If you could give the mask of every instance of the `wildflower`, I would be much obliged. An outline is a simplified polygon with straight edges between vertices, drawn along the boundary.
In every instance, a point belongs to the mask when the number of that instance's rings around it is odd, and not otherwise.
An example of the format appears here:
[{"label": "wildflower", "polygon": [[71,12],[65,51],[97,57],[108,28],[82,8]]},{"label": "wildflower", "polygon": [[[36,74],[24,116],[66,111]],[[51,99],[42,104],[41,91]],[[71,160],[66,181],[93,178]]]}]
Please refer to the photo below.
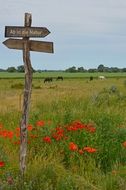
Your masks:
[{"label": "wildflower", "polygon": [[91,148],[89,147],[84,147],[83,150],[85,151],[87,151]]},{"label": "wildflower", "polygon": [[7,137],[7,130],[2,130],[1,132],[1,136],[5,138]]},{"label": "wildflower", "polygon": [[20,132],[16,132],[15,134],[17,138],[18,137],[20,136]]},{"label": "wildflower", "polygon": [[70,131],[77,131],[82,129],[86,127],[84,124],[79,121],[75,121],[72,123],[68,126],[67,125],[67,130]]},{"label": "wildflower", "polygon": [[18,138],[20,135],[20,127],[16,127],[15,132],[15,134]]},{"label": "wildflower", "polygon": [[78,149],[78,147],[75,143],[71,142],[69,144],[69,149],[72,151],[77,151]]},{"label": "wildflower", "polygon": [[93,133],[97,130],[96,129],[92,123],[88,123],[90,124],[87,124],[86,128],[85,128],[88,132]]},{"label": "wildflower", "polygon": [[14,132],[12,131],[8,131],[7,137],[11,139],[13,138],[14,134]]},{"label": "wildflower", "polygon": [[0,135],[4,138],[8,138],[12,139],[14,135],[14,132],[12,131],[4,130],[0,132]]},{"label": "wildflower", "polygon": [[43,127],[45,125],[45,121],[39,120],[41,121],[37,121],[36,124],[36,126],[41,127]]},{"label": "wildflower", "polygon": [[15,145],[19,145],[21,143],[20,140],[18,140],[14,142]]},{"label": "wildflower", "polygon": [[5,162],[1,161],[0,162],[0,167],[4,167],[5,166]]},{"label": "wildflower", "polygon": [[43,138],[43,141],[47,143],[51,143],[51,138],[48,136],[47,136]]},{"label": "wildflower", "polygon": [[56,127],[57,134],[60,134],[64,132],[64,130],[60,127]]},{"label": "wildflower", "polygon": [[64,131],[61,127],[57,127],[56,129],[55,127],[55,131],[52,135],[53,138],[57,141],[61,140],[62,138],[63,140],[64,135]]},{"label": "wildflower", "polygon": [[33,128],[32,125],[28,125],[27,127],[28,131],[32,131]]},{"label": "wildflower", "polygon": [[87,130],[88,131],[91,133],[93,133],[97,130],[96,129],[95,127],[88,127]]},{"label": "wildflower", "polygon": [[3,127],[3,126],[0,122],[0,129],[4,128]]},{"label": "wildflower", "polygon": [[81,149],[77,152],[79,152],[79,154],[83,154],[85,152]]},{"label": "wildflower", "polygon": [[61,140],[62,139],[62,135],[53,134],[52,137],[57,141]]},{"label": "wildflower", "polygon": [[126,142],[125,140],[122,144],[125,149],[126,147]]},{"label": "wildflower", "polygon": [[16,131],[20,131],[20,127],[18,127],[17,126]]},{"label": "wildflower", "polygon": [[95,148],[89,147],[84,147],[83,150],[89,153],[95,153],[97,150]]}]

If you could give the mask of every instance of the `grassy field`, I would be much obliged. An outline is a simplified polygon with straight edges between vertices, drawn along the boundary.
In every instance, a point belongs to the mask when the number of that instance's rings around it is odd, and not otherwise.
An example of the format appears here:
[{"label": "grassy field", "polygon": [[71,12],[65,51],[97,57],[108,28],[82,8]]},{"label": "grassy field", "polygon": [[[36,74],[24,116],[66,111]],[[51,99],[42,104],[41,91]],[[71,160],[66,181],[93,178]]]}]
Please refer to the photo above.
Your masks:
[{"label": "grassy field", "polygon": [[[125,78],[113,77],[102,80],[95,79],[91,81],[86,77],[86,73],[82,75],[77,73],[71,75],[67,73],[60,73],[66,79],[62,81],[55,80],[51,83],[43,83],[43,79],[45,73],[40,73],[39,78],[33,78],[33,86],[32,91],[28,130],[28,142],[27,169],[23,184],[20,180],[19,169],[19,146],[20,142],[19,135],[19,126],[22,110],[23,90],[24,82],[23,78],[17,79],[9,78],[0,80],[0,188],[3,190],[9,189],[18,190],[77,190],[126,190],[126,108],[126,82]],[[48,76],[56,77],[56,75],[49,74]]]},{"label": "grassy field", "polygon": [[[40,78],[51,77],[56,78],[58,76],[63,76],[65,78],[90,78],[88,77],[93,76],[94,78],[98,78],[98,76],[103,75],[107,77],[108,78],[115,77],[113,78],[118,77],[116,78],[126,77],[126,72],[122,73],[75,73],[59,72],[50,72],[46,71],[48,72],[43,72],[39,73],[37,72],[33,74],[33,78]],[[7,79],[10,78],[17,78],[19,79],[24,78],[24,73],[12,73],[4,72],[0,72],[0,79],[7,78]]]}]

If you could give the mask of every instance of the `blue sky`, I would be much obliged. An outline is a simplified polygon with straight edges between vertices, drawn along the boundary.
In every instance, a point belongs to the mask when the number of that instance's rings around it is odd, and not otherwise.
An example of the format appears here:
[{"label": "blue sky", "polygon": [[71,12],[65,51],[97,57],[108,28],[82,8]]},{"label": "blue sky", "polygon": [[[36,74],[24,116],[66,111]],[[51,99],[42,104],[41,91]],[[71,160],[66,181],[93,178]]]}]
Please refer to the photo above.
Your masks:
[{"label": "blue sky", "polygon": [[23,64],[22,55],[22,50],[17,50],[9,49],[1,43],[7,39],[4,36],[5,26],[24,26],[24,12],[32,13],[32,26],[47,27],[51,33],[44,38],[39,38],[35,40],[50,41],[54,42],[54,54],[31,52],[31,60],[33,68],[38,69],[65,69],[74,66],[79,67],[83,66],[85,69],[92,68],[97,68],[101,63],[105,66],[112,67],[119,67],[121,68],[126,67],[126,1],[124,0],[63,0],[64,1],[56,0],[4,0],[0,0],[0,46],[0,68],[7,68],[11,66],[15,66],[16,67]]}]

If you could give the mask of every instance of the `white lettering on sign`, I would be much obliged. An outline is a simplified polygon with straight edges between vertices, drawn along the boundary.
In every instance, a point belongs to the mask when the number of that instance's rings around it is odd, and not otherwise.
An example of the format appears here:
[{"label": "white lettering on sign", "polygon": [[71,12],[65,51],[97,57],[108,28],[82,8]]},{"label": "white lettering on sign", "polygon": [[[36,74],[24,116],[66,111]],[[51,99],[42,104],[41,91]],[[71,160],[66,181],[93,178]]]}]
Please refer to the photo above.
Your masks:
[{"label": "white lettering on sign", "polygon": [[24,29],[26,30],[16,30],[12,29],[9,31],[11,35],[20,35],[27,36],[31,35],[40,36],[44,33],[43,32],[38,30],[32,29],[28,30]]},{"label": "white lettering on sign", "polygon": [[44,37],[48,35],[50,33],[48,29],[43,27],[21,27],[11,26],[13,27],[9,26],[6,26],[5,29],[5,37]]},{"label": "white lettering on sign", "polygon": [[24,35],[28,35],[30,33],[28,31],[24,30],[23,29],[21,34]]},{"label": "white lettering on sign", "polygon": [[10,32],[10,34],[14,35],[16,31],[11,29]]},{"label": "white lettering on sign", "polygon": [[20,35],[21,35],[21,31],[19,30],[17,30],[17,34]]},{"label": "white lettering on sign", "polygon": [[40,31],[30,29],[30,35],[41,35],[43,33]]}]

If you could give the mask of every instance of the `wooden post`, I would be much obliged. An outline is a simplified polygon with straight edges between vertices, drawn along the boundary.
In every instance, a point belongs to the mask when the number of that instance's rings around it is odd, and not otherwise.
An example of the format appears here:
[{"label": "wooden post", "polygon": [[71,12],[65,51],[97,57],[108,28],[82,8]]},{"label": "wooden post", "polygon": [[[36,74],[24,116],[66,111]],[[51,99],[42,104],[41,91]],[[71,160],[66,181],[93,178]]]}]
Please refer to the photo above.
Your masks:
[{"label": "wooden post", "polygon": [[43,37],[47,36],[50,32],[47,28],[43,27],[31,27],[32,19],[32,18],[31,14],[27,13],[25,13],[25,18],[24,27],[16,26],[5,26],[5,37],[20,37],[24,39],[16,39],[10,38],[3,42],[4,45],[11,49],[23,50],[23,57],[25,72],[25,81],[24,94],[22,116],[20,124],[20,167],[21,175],[24,176],[24,173],[26,169],[26,165],[27,147],[27,129],[29,113],[30,100],[31,96],[32,82],[32,68],[30,58],[30,51],[35,51],[49,53],[53,53],[53,43],[51,42],[37,41],[33,40],[29,40],[30,37]]},{"label": "wooden post", "polygon": [[[31,96],[32,82],[32,68],[30,59],[29,42],[29,37],[25,37],[24,39],[23,37],[24,42],[23,53],[23,57],[25,72],[25,80],[24,95],[23,106],[22,117],[20,125],[20,167],[21,175],[24,176],[24,173],[26,169],[26,165],[27,147],[27,129],[29,113],[30,100]],[[31,18],[31,14],[25,13],[25,27],[30,27],[32,19]]]}]

